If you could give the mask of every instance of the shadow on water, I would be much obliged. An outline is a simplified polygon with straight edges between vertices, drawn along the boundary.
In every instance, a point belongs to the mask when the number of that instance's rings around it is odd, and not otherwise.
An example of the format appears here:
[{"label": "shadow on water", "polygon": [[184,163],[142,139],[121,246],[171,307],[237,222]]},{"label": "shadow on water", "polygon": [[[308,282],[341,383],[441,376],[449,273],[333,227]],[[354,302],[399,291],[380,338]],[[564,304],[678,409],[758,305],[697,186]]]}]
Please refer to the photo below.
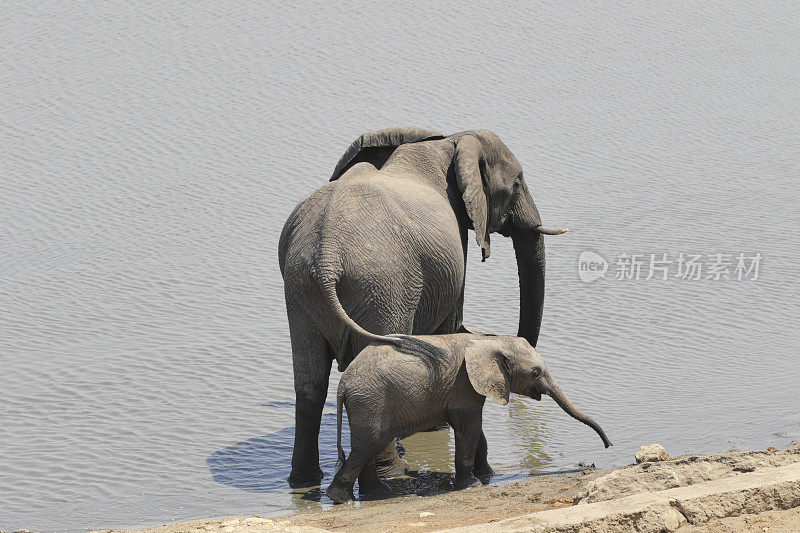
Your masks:
[{"label": "shadow on water", "polygon": [[[330,503],[323,489],[330,483],[336,468],[336,413],[323,413],[319,438],[320,466],[326,474],[319,487],[312,487],[305,489],[290,489],[287,481],[291,468],[291,459],[294,435],[293,426],[231,445],[207,456],[207,464],[215,482],[249,492],[261,493],[280,492],[291,492],[296,505],[301,506],[314,502]],[[435,447],[443,450],[442,461],[425,456],[421,464],[410,465],[421,469],[412,471],[405,477],[388,480],[394,495],[416,494],[421,495],[430,495],[452,490],[453,474],[449,472],[428,471],[432,467],[446,469],[453,457],[447,450],[447,432],[436,432],[441,434],[420,437],[439,441]],[[345,451],[349,450],[349,431],[345,412],[343,421],[342,441]],[[294,402],[268,402],[262,406],[273,408],[294,408]],[[335,409],[335,404],[328,402],[325,409]],[[399,451],[403,454],[404,446],[398,446]]]},{"label": "shadow on water", "polygon": [[[265,493],[272,492],[287,492],[289,488],[287,480],[290,473],[295,427],[291,426],[278,431],[237,443],[212,453],[207,459],[207,464],[215,482],[249,492]],[[319,435],[320,465],[326,475],[321,484],[325,487],[335,472],[337,456],[336,439],[336,413],[323,413]],[[343,418],[342,443],[345,450],[349,450],[349,429],[345,413]],[[261,405],[272,408],[294,408],[294,402],[270,402]],[[336,408],[335,403],[327,402],[325,408]]]},{"label": "shadow on water", "polygon": [[[320,486],[301,489],[290,489],[287,481],[291,468],[291,459],[295,427],[287,427],[275,432],[237,443],[208,455],[207,464],[215,482],[248,492],[261,493],[291,493],[294,505],[298,507],[314,506],[316,502],[326,504],[332,503],[323,492],[331,480],[336,469],[336,414],[328,412],[322,415],[319,441],[320,455],[320,465],[325,474]],[[407,457],[411,471],[407,476],[386,481],[392,490],[392,497],[414,494],[421,496],[428,496],[452,491],[454,479],[453,469],[454,449],[449,431],[436,431],[419,433],[404,440],[397,447],[402,456],[407,448],[414,457]],[[521,474],[495,474],[491,479],[491,483],[504,483],[527,477]],[[342,441],[345,451],[349,451],[349,430],[345,413],[343,418]],[[270,402],[261,405],[272,408],[294,408],[294,402]],[[336,405],[329,402],[325,407],[335,409]],[[546,475],[554,472],[538,474]]]}]

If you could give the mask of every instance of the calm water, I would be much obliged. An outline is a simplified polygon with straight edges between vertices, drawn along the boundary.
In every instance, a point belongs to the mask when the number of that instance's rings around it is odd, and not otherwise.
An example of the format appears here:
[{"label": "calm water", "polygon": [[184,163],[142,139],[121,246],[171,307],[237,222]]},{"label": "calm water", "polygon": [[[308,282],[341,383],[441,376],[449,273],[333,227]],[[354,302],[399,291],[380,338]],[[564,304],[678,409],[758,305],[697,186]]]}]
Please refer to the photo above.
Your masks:
[{"label": "calm water", "polygon": [[[325,506],[316,493],[291,494],[285,483],[292,443],[293,401],[289,339],[276,253],[281,224],[299,199],[325,182],[340,154],[361,131],[393,125],[416,125],[448,133],[471,128],[492,128],[518,156],[547,225],[572,227],[567,235],[548,238],[548,289],[540,350],[568,395],[602,424],[616,446],[605,451],[594,432],[563,415],[553,402],[516,398],[505,408],[490,403],[485,414],[491,461],[503,479],[590,463],[603,467],[630,462],[638,445],[659,441],[673,454],[781,446],[800,436],[800,332],[797,227],[800,216],[800,52],[797,46],[797,3],[684,5],[679,8],[652,1],[631,6],[510,5],[502,7],[407,4],[379,9],[367,1],[348,9],[317,5],[261,6],[252,3],[138,2],[133,5],[103,1],[90,4],[11,2],[3,8],[0,127],[0,529],[53,530],[148,525],[172,520]],[[465,321],[503,334],[517,331],[517,282],[511,242],[498,236],[487,264],[471,244]],[[761,255],[758,280],[683,279],[647,279],[647,261],[638,280],[614,280],[619,254],[666,254],[674,260],[680,253]],[[404,442],[409,462],[428,473],[400,489],[425,492],[448,484],[453,442],[444,432],[414,436]],[[577,257],[589,249],[610,263],[605,279],[581,282]],[[324,419],[323,465],[330,473],[335,457],[332,403]]]}]

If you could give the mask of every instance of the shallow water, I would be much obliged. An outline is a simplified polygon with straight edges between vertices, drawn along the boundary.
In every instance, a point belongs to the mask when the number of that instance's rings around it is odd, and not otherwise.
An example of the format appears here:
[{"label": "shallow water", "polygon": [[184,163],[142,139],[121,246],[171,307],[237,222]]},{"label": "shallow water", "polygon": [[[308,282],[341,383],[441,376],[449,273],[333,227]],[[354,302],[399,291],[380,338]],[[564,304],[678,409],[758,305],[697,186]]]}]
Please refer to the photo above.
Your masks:
[{"label": "shallow water", "polygon": [[[798,254],[800,110],[800,58],[796,38],[797,5],[716,3],[676,8],[649,1],[632,6],[460,6],[410,4],[378,9],[366,2],[352,8],[147,2],[75,4],[6,3],[0,29],[3,36],[0,185],[0,529],[68,530],[146,525],[181,519],[320,507],[319,491],[292,494],[286,485],[293,427],[290,350],[276,250],[282,224],[298,200],[325,182],[343,149],[362,131],[393,125],[415,125],[447,132],[492,128],[518,156],[547,225],[572,227],[567,235],[548,238],[548,288],[540,350],[570,398],[602,424],[616,446],[605,451],[594,432],[564,415],[553,402],[514,398],[506,408],[487,403],[485,420],[491,460],[501,479],[592,463],[602,467],[630,462],[639,444],[661,442],[671,454],[780,446],[800,436]],[[517,286],[512,244],[498,235],[488,263],[471,244],[465,322],[506,334],[517,330]],[[613,280],[619,254],[762,254],[758,280],[678,279],[646,279]],[[398,490],[424,493],[448,488],[453,450],[447,431],[406,438],[406,457],[421,476],[398,484]],[[583,251],[597,252],[610,263],[605,279],[582,282],[577,261]],[[323,428],[323,467],[330,473],[336,458],[333,407],[327,407]]]}]

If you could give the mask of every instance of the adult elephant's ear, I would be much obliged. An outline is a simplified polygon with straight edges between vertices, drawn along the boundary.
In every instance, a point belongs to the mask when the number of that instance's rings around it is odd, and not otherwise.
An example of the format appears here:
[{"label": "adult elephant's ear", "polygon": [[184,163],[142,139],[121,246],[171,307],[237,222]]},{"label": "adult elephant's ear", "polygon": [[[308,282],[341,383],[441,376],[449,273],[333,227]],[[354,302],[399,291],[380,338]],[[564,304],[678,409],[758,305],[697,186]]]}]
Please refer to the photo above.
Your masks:
[{"label": "adult elephant's ear", "polygon": [[457,182],[465,205],[466,211],[473,225],[477,242],[481,246],[483,262],[490,256],[490,238],[487,227],[488,205],[480,169],[480,160],[482,152],[482,146],[479,140],[471,135],[464,135],[457,142],[455,146],[454,165]]},{"label": "adult elephant's ear", "polygon": [[397,147],[403,144],[445,138],[442,134],[433,131],[410,127],[396,127],[366,132],[355,140],[341,157],[338,162],[329,181],[336,180],[355,164],[362,162],[368,162],[380,169]]},{"label": "adult elephant's ear", "polygon": [[474,341],[466,347],[465,358],[466,368],[469,380],[476,392],[493,400],[501,405],[505,405],[509,402],[510,378],[503,354],[497,349],[495,340],[487,340]]}]

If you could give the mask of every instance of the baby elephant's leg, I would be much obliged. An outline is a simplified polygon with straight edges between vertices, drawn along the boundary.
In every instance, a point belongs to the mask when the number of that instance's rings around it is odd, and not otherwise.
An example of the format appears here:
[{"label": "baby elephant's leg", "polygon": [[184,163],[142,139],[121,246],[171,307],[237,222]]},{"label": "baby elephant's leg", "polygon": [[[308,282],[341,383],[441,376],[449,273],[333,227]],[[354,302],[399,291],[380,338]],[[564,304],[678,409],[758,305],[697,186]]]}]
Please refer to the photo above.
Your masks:
[{"label": "baby elephant's leg", "polygon": [[455,435],[455,468],[456,472],[455,483],[456,491],[471,486],[480,485],[480,481],[473,474],[476,453],[482,433],[480,416],[475,420],[473,415],[471,420],[467,417],[457,419],[451,422],[453,426]]},{"label": "baby elephant's leg", "polygon": [[385,495],[391,492],[388,486],[380,481],[376,467],[376,454],[393,440],[390,434],[382,432],[377,435],[371,434],[369,429],[358,426],[351,426],[351,441],[352,449],[350,455],[335,476],[326,493],[334,502],[343,503],[353,498],[353,487],[357,478],[359,482],[359,494]]},{"label": "baby elephant's leg", "polygon": [[345,462],[336,473],[329,487],[327,488],[326,493],[335,503],[343,503],[354,498],[353,493],[353,486],[363,467],[369,462],[374,460],[374,453],[367,450],[354,448]]},{"label": "baby elephant's leg", "polygon": [[376,465],[378,473],[382,478],[391,478],[401,476],[408,472],[408,463],[399,456],[394,439],[393,439],[377,454]]},{"label": "baby elephant's leg", "polygon": [[382,482],[379,476],[380,472],[379,460],[381,450],[385,450],[388,445],[394,447],[394,438],[391,432],[384,430],[378,430],[374,436],[374,440],[370,439],[371,460],[366,463],[362,468],[358,479],[360,496],[380,497],[385,496],[391,493],[389,486]]},{"label": "baby elephant's leg", "polygon": [[391,493],[391,488],[380,479],[376,466],[376,462],[374,460],[363,467],[358,477],[359,493],[360,499],[364,499],[364,495],[370,498],[379,498],[387,496]]}]

